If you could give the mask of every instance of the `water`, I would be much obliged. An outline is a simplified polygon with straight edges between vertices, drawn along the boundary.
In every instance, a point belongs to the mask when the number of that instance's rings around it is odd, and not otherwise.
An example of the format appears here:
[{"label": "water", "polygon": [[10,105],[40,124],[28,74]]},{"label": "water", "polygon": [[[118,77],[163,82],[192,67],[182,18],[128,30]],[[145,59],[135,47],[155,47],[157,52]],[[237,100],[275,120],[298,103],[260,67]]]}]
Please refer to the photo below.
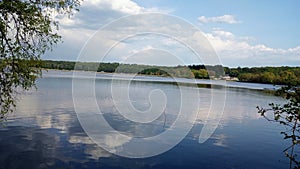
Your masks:
[{"label": "water", "polygon": [[[252,90],[250,85],[231,82],[236,88],[228,88],[225,92],[221,89],[199,88],[194,88],[190,90],[199,92],[201,102],[200,106],[201,110],[193,127],[180,143],[168,151],[156,156],[145,158],[128,158],[119,156],[109,152],[100,147],[89,138],[80,124],[74,109],[72,94],[72,76],[70,72],[51,71],[44,74],[44,78],[38,80],[37,85],[39,89],[24,93],[20,98],[16,110],[0,130],[0,168],[6,169],[63,168],[174,168],[271,168],[289,168],[289,162],[282,152],[289,145],[279,133],[285,129],[281,126],[267,121],[259,116],[255,107],[258,105],[265,106],[270,102],[283,103],[283,99],[256,90]],[[181,96],[178,86],[171,83],[152,83],[151,79],[162,81],[170,81],[170,79],[158,77],[140,77],[131,86],[129,97],[136,109],[143,111],[147,110],[151,105],[148,99],[149,92],[155,89],[159,89],[164,92],[167,103],[167,110],[165,115],[160,115],[156,120],[149,124],[143,123],[136,123],[125,119],[113,107],[112,96],[109,89],[111,85],[111,74],[98,74],[95,84],[95,91],[98,105],[102,108],[102,114],[114,129],[127,136],[135,136],[136,138],[151,137],[169,130],[176,119],[176,111],[180,106],[180,102],[177,98]],[[226,101],[223,115],[214,134],[205,142],[201,144],[198,141],[201,130],[205,122],[211,99],[212,90],[221,97],[226,93]],[[126,142],[110,133],[102,133],[108,141],[105,143],[113,147],[121,148],[125,146]],[[81,79],[82,93],[86,92],[86,83],[90,79]],[[115,81],[121,92],[124,88],[122,81]],[[273,86],[255,84],[256,88],[272,88]],[[87,106],[86,111],[91,113],[94,118],[100,114],[93,114],[91,107]],[[84,94],[81,100],[89,106],[89,102],[84,102]],[[160,104],[154,100],[153,104]],[[139,81],[143,78],[148,81]],[[198,98],[189,98],[194,101]],[[128,75],[118,75],[123,77]]]}]

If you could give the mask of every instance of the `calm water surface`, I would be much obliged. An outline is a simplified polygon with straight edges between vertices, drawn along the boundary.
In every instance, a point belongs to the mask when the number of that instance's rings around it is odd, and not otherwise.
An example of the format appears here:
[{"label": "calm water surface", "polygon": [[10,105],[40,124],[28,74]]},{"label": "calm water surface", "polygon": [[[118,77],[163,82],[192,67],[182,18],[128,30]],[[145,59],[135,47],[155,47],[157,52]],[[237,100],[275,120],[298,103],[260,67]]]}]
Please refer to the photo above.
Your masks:
[{"label": "calm water surface", "polygon": [[[72,96],[72,73],[68,72],[51,71],[44,74],[44,78],[37,80],[38,91],[25,92],[19,100],[16,110],[0,130],[0,168],[7,169],[64,168],[158,168],[166,169],[187,168],[251,168],[263,169],[289,168],[288,161],[282,152],[289,144],[283,140],[280,132],[284,128],[260,118],[255,107],[258,105],[265,106],[270,102],[283,103],[283,99],[252,89],[274,88],[270,85],[230,83],[233,88],[226,89],[226,101],[223,116],[214,134],[205,142],[199,145],[198,138],[204,123],[203,119],[209,109],[211,88],[196,88],[192,90],[199,90],[201,103],[201,111],[196,122],[190,132],[180,143],[170,150],[162,154],[153,157],[138,159],[132,159],[118,156],[110,153],[98,146],[87,136],[77,118],[74,108]],[[165,118],[161,116],[151,124],[137,124],[127,120],[110,107],[112,103],[109,91],[112,74],[98,74],[95,83],[95,90],[98,105],[104,107],[103,114],[113,128],[124,134],[140,137],[150,137],[165,131],[175,121],[176,115],[172,113],[178,108],[180,92],[176,85],[169,83],[157,83],[148,81],[171,81],[167,78],[155,77],[140,77],[132,85],[130,98],[136,108],[142,110],[148,109],[147,92],[157,88],[164,91],[167,97],[169,108]],[[122,147],[123,141],[111,136],[109,142],[114,146]],[[223,95],[224,90],[214,89],[218,94]],[[83,91],[85,82],[90,79],[82,79]],[[127,75],[119,75],[121,79]],[[120,80],[120,88],[123,85]]]}]

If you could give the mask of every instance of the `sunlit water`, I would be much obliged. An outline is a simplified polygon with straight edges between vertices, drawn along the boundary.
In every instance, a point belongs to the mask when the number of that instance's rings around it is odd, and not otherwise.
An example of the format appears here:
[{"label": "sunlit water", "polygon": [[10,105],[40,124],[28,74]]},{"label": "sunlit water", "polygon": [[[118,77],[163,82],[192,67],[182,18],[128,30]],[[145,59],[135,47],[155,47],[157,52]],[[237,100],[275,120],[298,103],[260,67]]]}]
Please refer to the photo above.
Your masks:
[{"label": "sunlit water", "polygon": [[[9,169],[60,168],[173,168],[255,168],[259,169],[264,168],[276,169],[283,168],[288,168],[288,160],[282,152],[289,144],[279,133],[285,129],[281,126],[267,121],[257,114],[256,105],[267,106],[269,102],[284,103],[283,99],[254,89],[275,88],[271,85],[266,85],[229,82],[230,88],[226,88],[226,101],[223,115],[216,131],[206,142],[199,144],[198,139],[206,117],[205,110],[209,110],[211,90],[214,90],[221,95],[225,94],[223,89],[193,88],[200,93],[201,111],[192,129],[180,143],[170,150],[162,154],[148,158],[134,159],[122,157],[112,154],[98,146],[87,136],[78,120],[74,108],[72,94],[72,72],[51,71],[44,74],[44,78],[38,80],[37,85],[38,89],[23,94],[19,99],[16,111],[9,116],[8,120],[0,130],[0,168]],[[103,109],[103,115],[113,128],[123,134],[136,137],[150,137],[168,130],[176,118],[175,110],[178,109],[180,93],[178,87],[172,83],[159,83],[150,81],[168,82],[172,79],[157,77],[139,77],[132,85],[132,90],[140,95],[129,94],[133,104],[137,109],[144,110],[148,109],[147,92],[155,89],[159,89],[165,92],[169,106],[165,116],[160,116],[150,124],[138,124],[124,118],[112,108],[113,102],[110,94],[111,74],[98,74],[95,83],[95,91],[98,105]],[[111,135],[107,135],[108,143],[121,148],[125,141]],[[84,91],[84,82],[90,79],[82,79],[83,86],[82,91]],[[125,78],[127,75],[118,75],[119,79]],[[198,83],[205,82],[199,79]],[[190,81],[182,78],[182,81]]]}]

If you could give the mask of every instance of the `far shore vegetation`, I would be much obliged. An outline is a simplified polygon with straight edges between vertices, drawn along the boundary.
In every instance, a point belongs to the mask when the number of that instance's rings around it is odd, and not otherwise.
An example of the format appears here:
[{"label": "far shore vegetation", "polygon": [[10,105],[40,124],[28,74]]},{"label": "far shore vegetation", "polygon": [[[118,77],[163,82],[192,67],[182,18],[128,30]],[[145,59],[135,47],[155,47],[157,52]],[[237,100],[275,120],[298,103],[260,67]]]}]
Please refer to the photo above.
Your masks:
[{"label": "far shore vegetation", "polygon": [[195,65],[181,66],[181,65],[172,67],[168,66],[161,66],[130,64],[108,63],[84,62],[63,61],[43,60],[40,66],[45,69],[73,70],[93,71],[111,73],[117,72],[118,73],[137,73],[143,75],[165,76],[169,76],[186,78],[209,79],[209,78],[214,79],[233,80],[243,82],[261,83],[279,85],[289,85],[296,86],[300,85],[300,67],[291,67],[287,66],[277,67],[240,67],[234,68],[224,67],[220,65]]}]

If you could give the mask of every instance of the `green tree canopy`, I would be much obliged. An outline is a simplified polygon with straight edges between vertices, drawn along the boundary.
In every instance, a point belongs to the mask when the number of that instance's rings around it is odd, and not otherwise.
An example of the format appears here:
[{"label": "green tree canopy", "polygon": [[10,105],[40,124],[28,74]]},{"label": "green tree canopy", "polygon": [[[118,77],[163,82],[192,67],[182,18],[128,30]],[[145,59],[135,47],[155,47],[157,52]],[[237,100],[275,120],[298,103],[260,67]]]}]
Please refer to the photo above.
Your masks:
[{"label": "green tree canopy", "polygon": [[2,0],[0,3],[0,69],[0,110],[1,108],[0,117],[2,121],[5,118],[7,113],[13,111],[15,104],[15,97],[20,88],[27,90],[34,86],[36,78],[40,75],[41,72],[39,62],[42,54],[51,49],[52,45],[57,43],[60,41],[60,37],[57,33],[58,23],[54,18],[55,18],[54,14],[59,15],[65,14],[70,15],[80,4],[80,0]]}]

